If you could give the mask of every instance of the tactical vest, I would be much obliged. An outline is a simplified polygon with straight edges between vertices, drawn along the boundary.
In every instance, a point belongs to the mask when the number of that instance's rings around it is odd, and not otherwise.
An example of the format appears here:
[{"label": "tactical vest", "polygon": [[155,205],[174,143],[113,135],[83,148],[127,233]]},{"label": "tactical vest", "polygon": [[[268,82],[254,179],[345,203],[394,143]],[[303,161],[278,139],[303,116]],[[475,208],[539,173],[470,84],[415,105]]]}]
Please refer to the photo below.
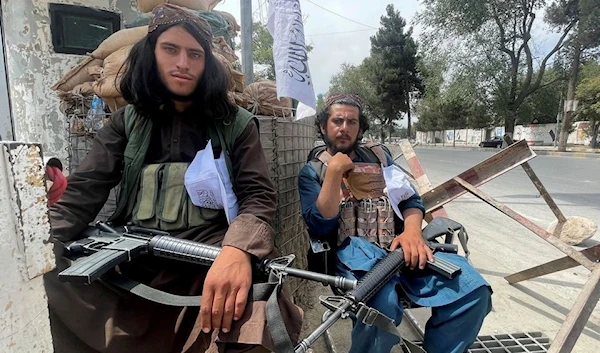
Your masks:
[{"label": "tactical vest", "polygon": [[[120,190],[116,209],[109,221],[116,223],[122,223],[129,218],[137,225],[169,231],[188,229],[192,227],[207,225],[214,221],[219,216],[224,217],[224,211],[198,207],[192,204],[184,185],[184,176],[189,163],[166,163],[145,165],[145,159],[151,140],[153,123],[150,119],[144,118],[137,113],[132,105],[125,107],[124,120],[127,143],[124,153],[124,164]],[[223,151],[230,178],[233,182],[233,170],[231,158],[235,141],[245,129],[251,120],[258,124],[253,114],[239,107],[235,118],[230,124],[218,121],[209,126],[209,135],[213,148],[213,154],[217,159]]]},{"label": "tactical vest", "polygon": [[[383,176],[381,168],[388,166],[385,149],[380,145],[376,144],[359,146],[355,151],[365,163],[355,165],[355,171],[361,170],[376,175],[381,179],[381,183],[377,183],[379,190],[371,190],[375,196],[359,197],[352,194],[351,187],[346,181],[343,182],[340,206],[339,226],[336,238],[337,245],[341,244],[348,236],[362,236],[384,248],[390,245],[395,236],[394,231],[395,226],[394,219],[394,212],[388,199],[383,192]],[[332,157],[323,146],[320,150],[313,151],[310,162],[320,178],[321,184],[324,179],[328,162]]]}]

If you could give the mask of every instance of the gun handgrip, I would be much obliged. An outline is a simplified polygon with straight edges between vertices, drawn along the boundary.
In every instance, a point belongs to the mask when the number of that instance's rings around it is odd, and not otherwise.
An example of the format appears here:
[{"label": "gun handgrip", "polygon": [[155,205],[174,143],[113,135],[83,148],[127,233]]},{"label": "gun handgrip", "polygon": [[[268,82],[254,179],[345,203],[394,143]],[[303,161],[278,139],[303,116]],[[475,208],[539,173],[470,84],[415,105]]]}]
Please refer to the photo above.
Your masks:
[{"label": "gun handgrip", "polygon": [[83,284],[90,284],[111,269],[120,264],[128,260],[128,254],[124,251],[108,249],[104,249],[85,257],[83,257],[75,261],[71,266],[59,273],[59,281],[64,283]]}]

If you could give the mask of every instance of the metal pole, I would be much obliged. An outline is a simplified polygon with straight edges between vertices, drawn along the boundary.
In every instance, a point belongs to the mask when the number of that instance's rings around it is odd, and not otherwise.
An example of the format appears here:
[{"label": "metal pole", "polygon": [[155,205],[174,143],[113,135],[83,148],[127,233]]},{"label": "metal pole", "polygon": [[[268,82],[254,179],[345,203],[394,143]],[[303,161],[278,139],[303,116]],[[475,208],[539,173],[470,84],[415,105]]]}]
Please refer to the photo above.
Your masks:
[{"label": "metal pole", "polygon": [[253,57],[252,34],[252,0],[240,0],[241,14],[241,35],[242,69],[244,76],[246,86],[253,82]]}]

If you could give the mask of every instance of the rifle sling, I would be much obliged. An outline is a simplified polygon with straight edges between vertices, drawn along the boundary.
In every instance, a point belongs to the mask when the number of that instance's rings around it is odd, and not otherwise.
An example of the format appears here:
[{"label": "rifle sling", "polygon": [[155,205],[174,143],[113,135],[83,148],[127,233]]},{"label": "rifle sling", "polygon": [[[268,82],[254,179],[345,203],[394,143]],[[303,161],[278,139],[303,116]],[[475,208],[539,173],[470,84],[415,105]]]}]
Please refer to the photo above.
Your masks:
[{"label": "rifle sling", "polygon": [[[294,347],[286,328],[278,303],[277,299],[281,290],[281,284],[277,282],[253,283],[248,297],[250,301],[267,301],[266,310],[267,326],[277,352],[286,353],[294,353]],[[157,303],[170,306],[200,306],[202,296],[184,296],[171,294],[148,286],[128,278],[114,271],[110,271],[102,277],[102,280],[131,293],[147,300]]]}]

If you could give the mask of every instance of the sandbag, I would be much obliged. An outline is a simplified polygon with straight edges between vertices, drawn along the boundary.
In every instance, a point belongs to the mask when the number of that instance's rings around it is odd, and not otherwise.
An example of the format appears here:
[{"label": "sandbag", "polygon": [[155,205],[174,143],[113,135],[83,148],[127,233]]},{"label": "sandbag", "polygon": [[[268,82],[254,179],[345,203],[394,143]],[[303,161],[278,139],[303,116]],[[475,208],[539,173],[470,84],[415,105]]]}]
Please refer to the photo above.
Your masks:
[{"label": "sandbag", "polygon": [[228,44],[223,36],[219,36],[212,39],[213,47],[214,51],[222,55],[230,62],[232,63],[238,60],[238,58],[233,49]]},{"label": "sandbag", "polygon": [[251,99],[247,109],[254,114],[261,115],[283,117],[287,117],[292,115],[292,99],[283,96],[279,101],[277,98],[276,84],[274,81],[266,80],[255,82],[247,86],[244,91]]},{"label": "sandbag", "polygon": [[116,76],[118,75],[111,75],[109,76],[103,77],[98,80],[94,82],[93,87],[95,94],[104,99],[107,98],[113,98],[120,97],[121,93],[119,88],[120,80],[122,77],[122,75]]},{"label": "sandbag", "polygon": [[231,72],[235,85],[234,91],[237,92],[244,92],[245,86],[244,74],[241,72],[234,69],[232,69]]},{"label": "sandbag", "polygon": [[121,79],[125,73],[126,69],[121,67],[126,63],[130,50],[134,45],[128,45],[117,50],[105,58],[101,76],[99,79],[94,82],[93,88],[95,93],[104,100],[121,97],[120,86]]},{"label": "sandbag", "polygon": [[91,53],[92,57],[99,59],[104,59],[119,49],[126,46],[135,44],[145,37],[149,26],[141,26],[132,28],[122,29],[114,33],[102,42],[95,51]]},{"label": "sandbag", "polygon": [[90,82],[85,82],[82,84],[75,86],[72,91],[73,94],[83,96],[91,96],[94,94],[93,83],[94,82],[88,81]]},{"label": "sandbag", "polygon": [[111,113],[114,113],[119,109],[127,105],[127,103],[124,99],[123,97],[119,96],[120,97],[110,98],[103,98],[104,101],[106,106],[108,106],[109,109]]},{"label": "sandbag", "polygon": [[230,13],[223,11],[214,11],[216,12],[223,16],[229,23],[232,31],[235,33],[240,32],[241,28],[234,16]]},{"label": "sandbag", "polygon": [[228,97],[232,103],[237,105],[246,109],[250,106],[251,106],[251,98],[247,93],[243,92],[228,92]]},{"label": "sandbag", "polygon": [[102,66],[98,65],[93,65],[95,66],[87,66],[86,69],[90,77],[92,77],[94,81],[95,80],[99,79],[101,75],[103,70]]},{"label": "sandbag", "polygon": [[222,1],[223,0],[204,0],[205,3],[208,9],[209,10],[213,10],[214,8],[218,3]]},{"label": "sandbag", "polygon": [[213,53],[213,54],[218,62],[224,67],[228,77],[228,91],[234,92],[236,85],[235,79],[234,81],[233,77],[232,72],[233,69],[231,65],[227,59],[222,55],[218,53],[214,52]]},{"label": "sandbag", "polygon": [[168,3],[179,6],[194,10],[201,10],[205,11],[209,10],[208,6],[204,0],[137,0],[138,10],[143,13],[151,12],[157,5],[164,3]]},{"label": "sandbag", "polygon": [[125,72],[125,68],[122,68],[126,61],[131,50],[134,45],[129,45],[121,48],[105,58],[103,63],[102,76],[103,77],[114,75],[119,74],[117,73],[124,74]]},{"label": "sandbag", "polygon": [[91,57],[87,57],[86,59],[70,71],[59,80],[56,84],[51,87],[52,90],[67,92],[71,91],[74,87],[85,82],[93,81],[94,77],[89,74],[88,69],[90,67],[98,66],[102,65],[102,60]]}]

